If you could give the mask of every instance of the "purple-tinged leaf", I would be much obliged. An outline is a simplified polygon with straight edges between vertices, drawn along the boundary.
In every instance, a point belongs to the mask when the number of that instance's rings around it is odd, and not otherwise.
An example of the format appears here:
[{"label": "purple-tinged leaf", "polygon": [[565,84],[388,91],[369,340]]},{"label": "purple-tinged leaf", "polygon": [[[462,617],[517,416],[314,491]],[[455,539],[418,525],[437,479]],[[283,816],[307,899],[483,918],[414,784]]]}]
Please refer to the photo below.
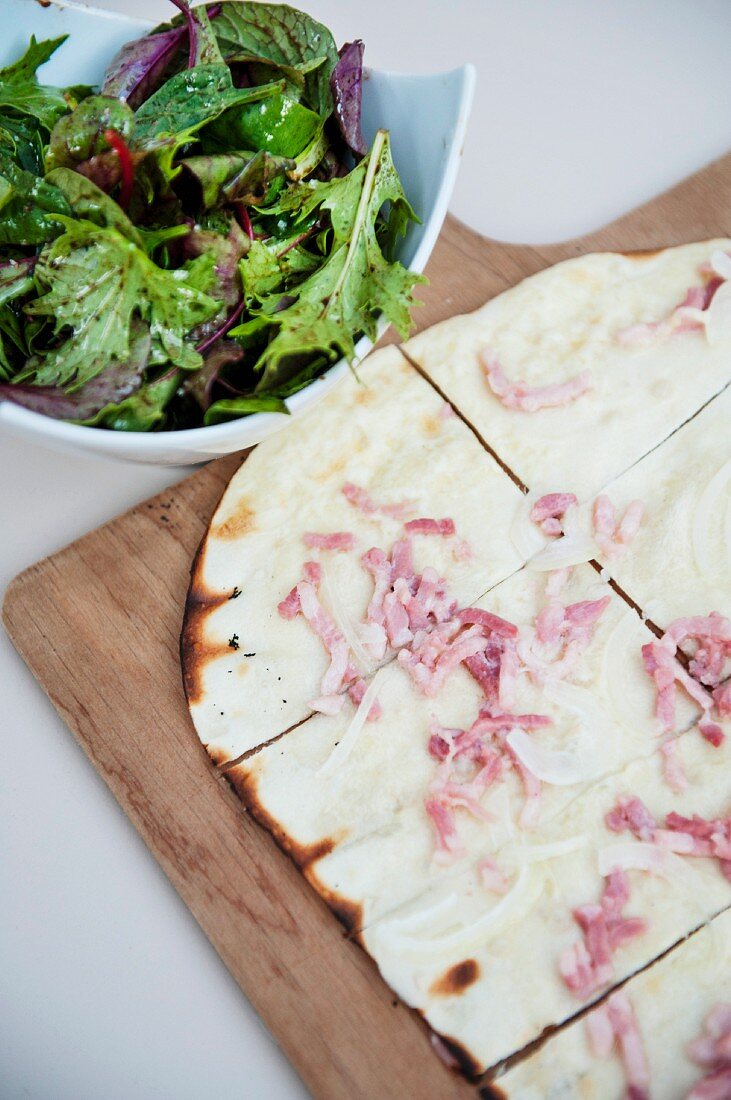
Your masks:
[{"label": "purple-tinged leaf", "polygon": [[[211,403],[213,387],[220,379],[221,371],[227,366],[240,362],[244,356],[244,350],[239,344],[232,340],[220,339],[216,344],[207,354],[201,368],[188,378],[184,384],[183,389],[194,397],[204,412],[208,409]],[[231,388],[226,385],[225,389]]]},{"label": "purple-tinged leaf", "polygon": [[[189,42],[189,57],[195,57],[197,41],[197,29],[194,41],[189,36],[189,23],[196,27],[195,21],[187,10],[186,21],[124,44],[108,65],[101,93],[124,100],[136,110],[159,86],[168,68],[185,43]],[[215,18],[221,13],[221,3],[216,3],[205,8],[209,20]]]},{"label": "purple-tinged leaf", "polygon": [[155,91],[173,58],[188,37],[188,30],[186,24],[126,43],[113,58],[106,72],[101,94],[116,97],[125,101],[135,110]]},{"label": "purple-tinged leaf", "polygon": [[367,150],[361,130],[362,78],[362,68],[364,44],[360,39],[343,46],[339,52],[339,60],[330,76],[330,85],[334,103],[335,116],[342,135],[347,145],[356,156],[364,156]]},{"label": "purple-tinged leaf", "polygon": [[121,362],[111,363],[98,375],[70,394],[58,386],[37,386],[30,384],[0,384],[0,399],[6,399],[25,408],[56,419],[85,421],[93,418],[108,405],[115,404],[134,393],[140,388],[150,355],[151,341],[149,329],[140,321],[134,321],[131,332],[129,358]]},{"label": "purple-tinged leaf", "polygon": [[[218,283],[214,296],[228,308],[235,306],[241,297],[241,283],[238,266],[250,243],[236,221],[232,218],[229,233],[225,236],[212,230],[193,228],[182,243],[182,253],[185,259],[193,259],[202,255],[213,255],[215,261],[214,270]],[[199,326],[211,332],[217,327],[214,322],[207,322],[205,326]]]},{"label": "purple-tinged leaf", "polygon": [[191,68],[195,66],[198,45],[197,24],[187,0],[171,0],[172,3],[183,13],[187,27],[189,39],[189,44],[188,67]]}]

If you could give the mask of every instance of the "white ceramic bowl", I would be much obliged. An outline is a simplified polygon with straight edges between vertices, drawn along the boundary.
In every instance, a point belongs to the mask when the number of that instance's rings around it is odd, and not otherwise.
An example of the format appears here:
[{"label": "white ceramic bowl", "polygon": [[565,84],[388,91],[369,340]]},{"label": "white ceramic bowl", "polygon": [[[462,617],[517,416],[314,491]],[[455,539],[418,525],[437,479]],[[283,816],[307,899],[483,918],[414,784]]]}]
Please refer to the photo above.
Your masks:
[{"label": "white ceramic bowl", "polygon": [[[430,75],[412,75],[366,70],[363,97],[363,132],[368,141],[379,127],[391,130],[393,156],[407,195],[423,223],[410,227],[398,250],[398,258],[415,272],[422,272],[439,234],[455,182],[473,94],[475,74],[471,64],[452,71]],[[7,401],[0,402],[0,427],[56,449],[154,464],[182,464],[199,462],[250,446],[282,428],[324,396],[350,369],[343,359],[331,367],[325,375],[286,401],[291,414],[260,413],[219,425],[172,432],[130,433],[98,429],[63,422],[35,413]],[[31,34],[45,39],[65,33],[71,36],[41,73],[47,83],[100,83],[105,65],[121,44],[144,33],[152,25],[120,15],[63,5],[44,8],[31,0],[3,0],[0,9],[0,64],[5,64],[23,51]],[[365,337],[356,344],[357,357],[362,360],[373,344]],[[308,0],[295,0],[304,9]]]}]

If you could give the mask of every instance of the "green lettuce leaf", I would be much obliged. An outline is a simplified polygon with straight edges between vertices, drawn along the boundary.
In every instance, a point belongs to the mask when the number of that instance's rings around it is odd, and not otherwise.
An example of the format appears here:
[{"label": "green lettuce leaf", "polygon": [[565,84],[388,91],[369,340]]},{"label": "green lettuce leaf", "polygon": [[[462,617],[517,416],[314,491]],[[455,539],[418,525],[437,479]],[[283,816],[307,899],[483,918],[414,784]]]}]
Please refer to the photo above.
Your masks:
[{"label": "green lettuce leaf", "polygon": [[34,292],[35,285],[33,272],[34,259],[22,259],[18,261],[10,261],[0,266],[0,378],[7,381],[14,372],[13,360],[25,351],[22,331],[19,319],[14,307],[9,304]]},{"label": "green lettuce leaf", "polygon": [[276,83],[259,87],[238,89],[233,87],[230,71],[225,64],[199,65],[174,75],[137,110],[133,146],[140,149],[154,148],[161,138],[173,136],[177,139],[177,147],[187,143],[200,128],[216,118],[230,107],[263,99],[281,89],[281,84]]},{"label": "green lettuce leaf", "polygon": [[319,115],[298,103],[296,99],[277,91],[261,102],[244,104],[228,110],[207,128],[203,139],[211,148],[211,143],[223,149],[241,149],[264,150],[276,156],[294,158],[299,156],[321,132],[322,121]]},{"label": "green lettuce leaf", "polygon": [[0,140],[0,245],[39,245],[51,240],[61,232],[56,215],[69,215],[71,210],[62,192],[52,184],[19,166],[9,145]]},{"label": "green lettuce leaf", "polygon": [[258,62],[279,67],[288,80],[298,83],[297,71],[301,76],[305,103],[325,118],[334,110],[329,78],[338,61],[337,47],[330,31],[308,15],[285,4],[271,4],[232,0],[224,4],[213,25],[222,54],[227,61],[235,59]]},{"label": "green lettuce leaf", "polygon": [[145,384],[135,393],[118,403],[107,406],[93,418],[83,423],[120,431],[150,431],[160,426],[165,419],[165,409],[177,391],[181,376],[178,370],[170,370],[157,379]]},{"label": "green lettuce leaf", "polygon": [[274,156],[267,152],[261,151],[253,154],[243,153],[232,153],[204,156],[194,156],[181,159],[180,164],[191,174],[200,189],[200,205],[206,212],[224,203],[239,201],[247,205],[255,205],[263,201],[273,180],[283,177],[287,169],[294,166],[294,162],[288,159]]},{"label": "green lettuce leaf", "polygon": [[[332,361],[341,354],[352,360],[354,356],[354,336],[362,332],[374,339],[379,312],[392,322],[403,337],[409,333],[414,284],[425,280],[386,258],[379,243],[377,221],[379,213],[386,203],[397,226],[402,226],[405,213],[414,218],[391,158],[388,134],[379,130],[369,155],[346,177],[328,182],[295,185],[286,204],[296,209],[298,222],[322,210],[329,211],[334,241],[327,260],[300,284],[286,289],[284,301],[279,290],[262,299],[259,312],[270,324],[273,336],[255,364],[261,375],[257,391],[276,389],[302,367],[304,357],[320,353]],[[240,330],[234,328],[230,335],[237,336]]]},{"label": "green lettuce leaf", "polygon": [[46,157],[47,170],[62,166],[73,167],[82,162],[109,149],[104,133],[107,129],[115,129],[127,142],[132,134],[135,120],[133,111],[122,101],[108,96],[94,95],[83,100],[71,113],[66,115],[56,123],[50,135],[49,148]]},{"label": "green lettuce leaf", "polygon": [[18,114],[29,115],[37,120],[50,131],[59,117],[66,113],[71,105],[62,89],[40,85],[36,78],[36,69],[49,59],[56,50],[66,39],[65,35],[56,39],[39,42],[33,36],[24,55],[15,63],[0,70],[0,107],[10,108]]},{"label": "green lettuce leaf", "polygon": [[88,178],[67,167],[59,167],[49,172],[46,178],[47,182],[55,187],[62,193],[69,205],[74,216],[92,223],[102,228],[110,228],[115,229],[130,241],[141,247],[143,243],[141,234],[117,203]]},{"label": "green lettuce leaf", "polygon": [[288,412],[287,406],[280,397],[269,394],[253,394],[251,395],[219,400],[210,406],[205,413],[203,422],[206,426],[220,423],[258,412]]},{"label": "green lettuce leaf", "polygon": [[128,359],[130,352],[130,333],[133,317],[138,316],[149,326],[153,345],[151,362],[167,361],[184,370],[199,368],[202,357],[184,340],[190,331],[219,312],[219,303],[189,285],[187,271],[166,271],[156,266],[145,253],[116,229],[99,227],[90,222],[62,219],[66,232],[42,252],[36,267],[36,279],[47,292],[26,307],[27,316],[54,319],[54,335],[69,334],[59,346],[50,350],[34,368],[34,381],[40,385],[61,385],[73,391],[98,374],[112,361]]}]

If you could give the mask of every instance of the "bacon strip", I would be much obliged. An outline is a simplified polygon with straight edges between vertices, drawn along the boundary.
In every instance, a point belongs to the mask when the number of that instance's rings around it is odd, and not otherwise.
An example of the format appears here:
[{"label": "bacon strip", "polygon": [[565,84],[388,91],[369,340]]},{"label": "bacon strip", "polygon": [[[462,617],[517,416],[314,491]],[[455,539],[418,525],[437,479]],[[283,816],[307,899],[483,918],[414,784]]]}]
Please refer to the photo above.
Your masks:
[{"label": "bacon strip", "polygon": [[590,371],[583,371],[564,382],[534,387],[529,386],[524,380],[510,381],[505,374],[498,358],[486,350],[480,353],[480,358],[488,385],[495,395],[505,407],[525,412],[535,412],[541,409],[568,405],[580,397],[592,387],[592,376]]},{"label": "bacon strip", "polygon": [[675,722],[675,686],[676,682],[683,686],[687,692],[705,711],[709,711],[714,702],[711,695],[695,680],[687,673],[674,655],[674,649],[670,649],[661,642],[651,642],[642,646],[641,652],[646,671],[650,674],[654,681],[657,689],[656,713],[664,732],[672,732]]},{"label": "bacon strip", "polygon": [[354,535],[350,532],[338,532],[326,533],[306,532],[303,536],[303,541],[308,548],[338,551],[350,551],[354,549],[355,543]]},{"label": "bacon strip", "polygon": [[350,650],[346,640],[319,600],[318,591],[322,578],[321,566],[316,562],[306,562],[303,567],[303,578],[278,605],[278,612],[283,618],[291,620],[301,613],[322,642],[330,658],[330,664],[321,682],[321,695],[311,702],[312,709],[331,715],[338,713],[343,703],[337,698],[343,687],[358,677],[350,659]]},{"label": "bacon strip", "polygon": [[612,956],[619,947],[646,930],[646,923],[642,918],[624,918],[622,911],[630,897],[630,884],[625,872],[615,869],[606,877],[602,895],[598,904],[592,903],[581,906],[573,911],[573,917],[582,932],[583,940],[564,950],[559,962],[559,971],[568,989],[582,1000],[611,982],[614,975]]},{"label": "bacon strip", "polygon": [[449,537],[454,535],[456,530],[454,522],[451,518],[438,519],[428,518],[421,518],[407,521],[403,527],[408,534],[433,535],[443,537]]},{"label": "bacon strip", "polygon": [[622,520],[618,522],[614,505],[606,494],[601,494],[595,499],[592,513],[594,537],[600,552],[610,559],[617,559],[623,555],[638,533],[644,513],[644,504],[639,500],[634,500],[627,506]]},{"label": "bacon strip", "polygon": [[706,321],[701,315],[708,310],[717,290],[725,280],[714,272],[713,268],[705,264],[700,269],[702,274],[712,276],[704,284],[689,288],[684,298],[665,319],[655,322],[640,322],[619,331],[616,338],[618,342],[627,346],[648,344],[659,338],[664,338],[680,332],[704,331]]},{"label": "bacon strip", "polygon": [[545,534],[551,536],[557,536],[563,533],[561,520],[569,508],[578,504],[578,499],[574,493],[557,492],[544,495],[535,502],[529,514],[532,522],[536,523]]},{"label": "bacon strip", "polygon": [[718,686],[724,674],[725,662],[731,655],[731,620],[714,611],[707,616],[693,616],[680,618],[671,623],[664,635],[664,640],[678,648],[688,641],[696,642],[696,649],[689,666],[691,673],[704,684],[711,687]]},{"label": "bacon strip", "polygon": [[688,1094],[687,1100],[727,1100],[731,1095],[731,1003],[718,1003],[710,1010],[705,1019],[701,1035],[687,1046],[688,1057],[705,1072],[703,1078],[697,1082]]},{"label": "bacon strip", "polygon": [[727,879],[731,882],[731,817],[708,820],[698,815],[689,818],[671,811],[666,815],[664,828],[660,828],[646,806],[637,798],[620,797],[615,806],[605,817],[605,823],[608,829],[617,833],[629,831],[639,840],[654,843],[679,855],[718,859],[721,871]]},{"label": "bacon strip", "polygon": [[366,515],[383,514],[395,519],[402,519],[413,509],[413,501],[404,501],[391,504],[380,505],[376,504],[366,489],[346,481],[341,488],[341,491],[348,501]]},{"label": "bacon strip", "polygon": [[[670,732],[674,725],[676,683],[680,684],[702,709],[703,715],[699,723],[700,733],[717,748],[725,738],[720,726],[711,720],[711,711],[716,707],[720,716],[727,716],[731,702],[731,691],[727,685],[721,686],[720,679],[724,675],[727,658],[731,658],[731,621],[716,611],[707,616],[695,616],[680,618],[670,624],[660,642],[649,643],[642,647],[642,655],[646,670],[654,679],[657,690],[656,713],[665,732]],[[678,647],[688,640],[694,644],[695,650],[689,664],[691,675],[687,673],[675,656]]]},{"label": "bacon strip", "polygon": [[591,1045],[596,1056],[605,1058],[610,1055],[616,1039],[627,1082],[626,1100],[649,1100],[650,1075],[641,1034],[631,1001],[625,990],[619,990],[607,998],[606,1002],[586,1016],[586,1024]]}]

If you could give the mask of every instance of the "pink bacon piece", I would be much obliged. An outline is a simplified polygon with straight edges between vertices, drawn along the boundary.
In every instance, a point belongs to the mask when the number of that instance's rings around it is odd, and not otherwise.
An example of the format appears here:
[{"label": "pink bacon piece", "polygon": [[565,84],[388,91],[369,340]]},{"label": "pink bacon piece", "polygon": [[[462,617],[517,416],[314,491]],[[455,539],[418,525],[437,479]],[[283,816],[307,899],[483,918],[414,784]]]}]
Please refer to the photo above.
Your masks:
[{"label": "pink bacon piece", "polygon": [[627,830],[640,840],[656,844],[665,849],[681,855],[718,859],[722,873],[731,881],[731,817],[708,820],[698,815],[689,818],[672,811],[665,816],[665,828],[661,828],[639,798],[620,797],[615,806],[605,817],[605,825],[616,834]]},{"label": "pink bacon piece", "polygon": [[694,700],[699,703],[704,712],[709,711],[713,703],[712,696],[695,680],[688,674],[674,655],[674,646],[671,650],[661,642],[651,642],[642,646],[641,653],[646,670],[654,680],[657,690],[656,713],[664,732],[672,732],[675,722],[675,683],[679,683]]},{"label": "pink bacon piece", "polygon": [[303,535],[303,541],[308,548],[315,549],[320,549],[341,552],[354,550],[355,540],[354,535],[350,532],[338,532],[326,533],[308,532]]},{"label": "pink bacon piece", "polygon": [[569,508],[578,504],[578,499],[574,493],[557,492],[544,495],[535,502],[530,511],[530,518],[547,536],[559,536],[563,531],[561,521]]},{"label": "pink bacon piece", "polygon": [[687,1100],[727,1100],[731,1095],[731,1003],[717,1003],[705,1017],[702,1034],[687,1046],[688,1057],[705,1072],[703,1078],[696,1083],[687,1096]]},{"label": "pink bacon piece", "polygon": [[291,620],[298,614],[302,614],[314,632],[321,640],[330,658],[330,664],[321,681],[321,695],[310,704],[314,709],[326,714],[337,714],[343,704],[337,696],[345,685],[356,678],[357,674],[351,663],[348,643],[319,601],[318,590],[322,577],[321,566],[316,562],[306,562],[303,567],[303,578],[278,605],[279,614],[284,618]]},{"label": "pink bacon piece", "polygon": [[616,1042],[622,1062],[627,1083],[626,1100],[649,1100],[650,1075],[641,1034],[631,1001],[625,990],[620,990],[609,996],[606,1002],[586,1016],[586,1027],[594,1054],[598,1057],[605,1058],[609,1056]]},{"label": "pink bacon piece", "polygon": [[516,638],[518,634],[518,627],[514,624],[503,618],[487,611],[477,608],[466,608],[457,612],[456,617],[460,622],[466,625],[478,625],[486,635],[494,634],[504,638]]},{"label": "pink bacon piece", "polygon": [[640,918],[628,918],[623,915],[623,910],[630,897],[629,880],[623,871],[614,869],[607,877],[599,903],[582,905],[573,911],[573,916],[583,935],[582,941],[566,949],[559,960],[559,970],[567,988],[579,998],[584,999],[611,981],[614,974],[612,955],[622,945],[646,930],[646,922]]},{"label": "pink bacon piece", "polygon": [[[674,724],[676,683],[680,684],[702,709],[703,715],[699,723],[699,730],[704,738],[717,748],[723,741],[724,735],[720,726],[710,718],[711,712],[716,707],[720,716],[726,717],[730,692],[725,685],[716,698],[716,688],[725,670],[726,661],[731,655],[731,621],[717,612],[712,612],[707,616],[693,616],[680,618],[671,623],[660,641],[643,645],[642,654],[646,669],[655,681],[657,692],[656,713],[665,731],[669,732]],[[675,656],[678,646],[690,642],[696,647],[689,664],[691,675],[686,671]]]},{"label": "pink bacon piece", "polygon": [[425,696],[433,697],[438,694],[451,671],[456,668],[464,661],[480,652],[484,648],[485,640],[477,627],[469,627],[465,630],[455,633],[453,626],[447,623],[436,627],[419,641],[415,641],[409,649],[401,649],[398,656],[398,661],[410,674],[414,683]]},{"label": "pink bacon piece", "polygon": [[666,631],[663,639],[670,646],[678,648],[688,641],[695,643],[696,649],[689,666],[691,673],[704,684],[710,687],[718,686],[724,673],[725,661],[731,657],[731,620],[717,612],[712,612],[707,616],[693,616],[680,618],[671,623]]},{"label": "pink bacon piece", "polygon": [[[495,734],[506,733],[516,728],[528,731],[543,728],[552,724],[552,720],[549,716],[537,714],[492,714],[485,708],[469,729],[457,733],[453,740],[455,758],[462,756],[481,757],[486,739],[490,740]],[[475,752],[476,747],[479,751]]]},{"label": "pink bacon piece", "polygon": [[596,625],[611,601],[609,594],[596,600],[582,601],[566,606],[553,596],[535,619],[535,635],[538,642],[550,651],[558,648],[548,663],[542,662],[539,654],[521,654],[532,675],[540,680],[550,669],[550,675],[555,678],[563,678],[574,669],[582,655],[591,643]]},{"label": "pink bacon piece", "polygon": [[704,284],[689,288],[684,298],[664,320],[653,322],[640,322],[617,332],[617,341],[627,346],[648,344],[659,338],[663,338],[677,333],[702,331],[705,327],[704,320],[698,314],[707,311],[717,290],[725,280],[716,274],[709,265],[704,264],[700,269],[701,273],[713,275]]},{"label": "pink bacon piece", "polygon": [[451,518],[438,519],[428,518],[420,518],[406,522],[404,526],[405,531],[410,535],[417,534],[444,537],[450,537],[454,535],[456,530],[454,522]]},{"label": "pink bacon piece", "polygon": [[366,515],[374,515],[378,513],[397,519],[404,519],[413,508],[413,501],[404,501],[391,504],[380,505],[376,503],[365,489],[347,481],[341,488],[342,493],[348,501]]},{"label": "pink bacon piece", "polygon": [[644,504],[638,500],[634,500],[627,506],[623,518],[618,522],[614,505],[606,494],[600,494],[595,500],[592,514],[594,537],[600,552],[610,559],[617,559],[623,555],[639,531],[644,513]]},{"label": "pink bacon piece", "polygon": [[454,818],[454,813],[448,805],[437,797],[428,797],[425,802],[425,809],[432,822],[436,836],[437,857],[444,861],[448,859],[456,858],[465,851],[458,835]]},{"label": "pink bacon piece", "polygon": [[650,842],[654,840],[656,825],[655,819],[641,800],[636,797],[620,796],[613,809],[605,815],[605,824],[610,831],[617,833],[629,831],[639,840]]},{"label": "pink bacon piece", "polygon": [[592,377],[590,371],[583,371],[564,382],[532,387],[523,380],[513,382],[506,376],[498,359],[488,351],[483,351],[480,356],[488,385],[494,394],[506,408],[532,413],[546,408],[565,406],[576,400],[588,391],[592,385]]},{"label": "pink bacon piece", "polygon": [[663,777],[667,785],[676,793],[683,793],[688,787],[688,781],[681,761],[677,753],[677,742],[673,740],[668,740],[661,745],[660,750],[663,760]]},{"label": "pink bacon piece", "polygon": [[[366,680],[360,677],[348,686],[348,695],[352,703],[358,708],[368,687]],[[366,721],[371,722],[378,720],[382,714],[382,709],[379,700],[375,699],[369,709]]]},{"label": "pink bacon piece", "polygon": [[718,687],[712,692],[712,696],[715,709],[721,717],[731,717],[731,681],[728,682]]}]

